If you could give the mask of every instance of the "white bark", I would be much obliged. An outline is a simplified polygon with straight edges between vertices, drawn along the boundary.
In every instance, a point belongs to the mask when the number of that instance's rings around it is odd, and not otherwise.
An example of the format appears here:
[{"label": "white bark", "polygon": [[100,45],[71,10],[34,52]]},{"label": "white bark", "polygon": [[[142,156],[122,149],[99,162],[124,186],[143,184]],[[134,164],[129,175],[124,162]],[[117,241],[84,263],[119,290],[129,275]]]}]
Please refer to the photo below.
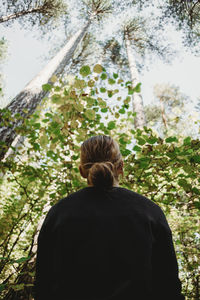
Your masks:
[{"label": "white bark", "polygon": [[[132,96],[133,112],[136,112],[137,114],[135,118],[135,127],[138,128],[142,128],[146,123],[145,116],[144,112],[143,101],[141,93],[137,93],[135,92]],[[125,38],[126,48],[131,76],[132,86],[134,87],[140,82],[139,80],[139,76],[136,64],[134,57],[133,52],[130,41],[127,34],[125,34]]]},{"label": "white bark", "polygon": [[36,7],[38,8],[33,8],[29,10],[25,10],[20,12],[18,12],[5,16],[0,17],[0,23],[2,23],[10,20],[15,19],[21,16],[29,14],[38,12],[38,13],[40,12],[42,7]]},{"label": "white bark", "polygon": [[[21,125],[26,117],[32,114],[45,95],[47,93],[42,90],[42,85],[50,81],[52,75],[60,75],[63,71],[65,67],[69,62],[72,57],[75,50],[81,40],[85,34],[91,22],[91,18],[87,24],[74,35],[67,43],[45,67],[35,78],[28,83],[25,87],[13,100],[7,107],[12,113],[12,116],[17,113],[20,113],[24,120],[17,120],[13,122],[12,127],[0,127],[0,140],[6,143],[9,147],[15,139],[17,135],[15,131],[16,127]],[[5,153],[5,149],[0,149],[0,160],[4,157]],[[27,113],[23,112],[24,109],[26,109]]]}]

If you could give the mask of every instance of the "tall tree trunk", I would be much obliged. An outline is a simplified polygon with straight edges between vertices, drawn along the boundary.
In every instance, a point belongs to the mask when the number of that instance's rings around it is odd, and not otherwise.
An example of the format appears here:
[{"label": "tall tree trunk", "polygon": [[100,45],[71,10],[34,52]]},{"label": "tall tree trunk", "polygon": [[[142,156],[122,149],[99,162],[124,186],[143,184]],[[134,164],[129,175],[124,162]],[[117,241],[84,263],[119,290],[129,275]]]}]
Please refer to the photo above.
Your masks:
[{"label": "tall tree trunk", "polygon": [[[143,101],[141,93],[134,93],[132,97],[133,107],[133,112],[136,112],[137,114],[135,118],[135,127],[137,128],[141,128],[146,125],[145,113],[144,112]],[[127,33],[125,33],[125,40],[126,48],[131,76],[132,86],[135,87],[139,82],[139,76],[136,65],[131,46],[131,41],[130,41]]]},{"label": "tall tree trunk", "polygon": [[[41,101],[47,92],[42,90],[42,85],[50,81],[52,75],[58,75],[62,73],[66,65],[71,58],[76,48],[81,40],[85,34],[91,22],[91,18],[87,24],[74,35],[67,43],[57,54],[54,58],[50,60],[43,70],[32,80],[28,83],[24,89],[18,94],[6,108],[10,110],[13,117],[16,113],[20,113],[23,118],[22,120],[16,120],[12,122],[12,127],[6,127],[4,126],[0,128],[0,140],[6,143],[8,148],[16,138],[19,145],[19,140],[15,128],[23,124],[24,119],[26,118],[34,112],[37,106]],[[0,150],[0,161],[5,156],[6,150],[3,146]],[[25,113],[24,109],[28,110]]]},{"label": "tall tree trunk", "polygon": [[27,10],[25,10],[18,12],[5,16],[0,17],[0,23],[1,23],[14,19],[18,18],[18,17],[33,13],[38,13],[42,12],[42,6],[38,6],[38,7]]}]

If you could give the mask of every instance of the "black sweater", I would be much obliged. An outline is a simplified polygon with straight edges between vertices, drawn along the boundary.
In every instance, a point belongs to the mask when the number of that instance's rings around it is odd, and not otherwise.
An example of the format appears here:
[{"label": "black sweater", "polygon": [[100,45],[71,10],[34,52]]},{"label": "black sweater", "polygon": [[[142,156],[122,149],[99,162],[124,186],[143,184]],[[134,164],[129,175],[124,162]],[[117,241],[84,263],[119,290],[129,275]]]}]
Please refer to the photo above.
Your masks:
[{"label": "black sweater", "polygon": [[181,300],[185,299],[181,292],[181,283],[179,279],[177,261],[172,239],[172,235],[164,213],[158,205],[145,197],[127,189],[119,187],[114,187],[106,191],[93,187],[86,187],[61,200],[50,209],[42,226],[38,239],[38,246],[36,267],[35,294],[35,300],[169,300]]}]

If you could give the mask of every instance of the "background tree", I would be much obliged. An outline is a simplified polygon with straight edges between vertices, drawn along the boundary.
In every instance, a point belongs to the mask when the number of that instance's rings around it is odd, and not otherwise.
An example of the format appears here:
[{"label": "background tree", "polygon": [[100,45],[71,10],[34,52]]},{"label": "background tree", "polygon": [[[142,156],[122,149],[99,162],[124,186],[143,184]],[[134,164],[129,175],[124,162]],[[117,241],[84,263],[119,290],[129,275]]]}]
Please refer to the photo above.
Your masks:
[{"label": "background tree", "polygon": [[29,26],[40,25],[44,26],[45,25],[52,28],[53,25],[55,25],[55,21],[62,17],[65,18],[67,17],[67,5],[66,1],[62,0],[36,0],[32,1],[28,0],[29,1],[19,0],[16,1],[13,0],[3,1],[1,8],[0,23],[4,24],[8,26],[12,25],[12,20],[19,19],[19,20],[23,26],[26,24]]},{"label": "background tree", "polygon": [[[126,57],[124,53],[121,59],[119,59],[120,51],[119,46],[116,53],[113,52],[112,58],[117,57],[115,60],[119,65],[120,62],[122,68],[127,65],[128,65],[129,72],[132,84],[132,88],[134,88],[140,83],[139,77],[139,73],[138,69],[139,65],[139,61],[142,61],[143,65],[145,60],[151,59],[152,56],[157,55],[164,60],[168,60],[172,52],[170,54],[171,48],[167,45],[159,41],[159,31],[152,19],[151,25],[143,16],[139,16],[132,18],[124,18],[124,22],[122,22],[122,34],[124,42],[124,46],[126,51]],[[132,99],[133,110],[136,114],[135,121],[135,128],[142,127],[146,124],[143,101],[141,93],[135,93],[134,94],[130,87],[130,94],[133,93]],[[138,91],[141,89],[138,85]],[[123,54],[123,49],[121,52]]]},{"label": "background tree", "polygon": [[145,107],[146,116],[147,118],[148,124],[152,126],[154,122],[155,127],[159,132],[159,134],[164,135],[181,135],[192,134],[189,127],[185,128],[185,124],[187,117],[190,124],[189,117],[187,106],[190,100],[188,96],[181,92],[179,87],[174,85],[166,84],[158,84],[154,86],[154,90],[155,104],[150,104]]},{"label": "background tree", "polygon": [[[184,32],[185,36],[184,41],[185,45],[192,50],[194,49],[199,53],[199,49],[198,45],[200,41],[200,1],[198,0],[191,0],[193,1],[186,0],[180,1],[170,0],[165,3],[162,8],[163,13],[161,19],[161,21],[165,20],[165,19],[173,21],[177,28],[182,30]],[[194,48],[194,46],[198,47]]]},{"label": "background tree", "polygon": [[[167,23],[171,22],[175,25],[176,29],[181,30],[183,34],[183,43],[190,51],[194,52],[199,53],[199,47],[198,47],[200,39],[200,0],[184,0],[180,1],[174,0],[166,0],[168,1],[161,0],[156,6],[159,10],[159,14],[157,11],[157,17],[160,18],[160,26],[165,27]],[[144,7],[150,7],[155,5],[152,0],[133,0],[132,5],[138,4],[138,9],[142,9]]]}]

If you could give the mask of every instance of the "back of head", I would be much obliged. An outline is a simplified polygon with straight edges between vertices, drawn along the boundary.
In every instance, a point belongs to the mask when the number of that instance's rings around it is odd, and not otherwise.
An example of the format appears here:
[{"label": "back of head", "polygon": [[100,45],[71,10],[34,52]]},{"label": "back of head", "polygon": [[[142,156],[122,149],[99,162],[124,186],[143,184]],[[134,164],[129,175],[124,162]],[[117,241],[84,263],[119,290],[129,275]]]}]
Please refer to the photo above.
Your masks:
[{"label": "back of head", "polygon": [[120,152],[119,145],[109,136],[100,135],[98,136],[94,136],[85,141],[81,146],[81,167],[83,172],[88,180],[88,184],[105,189],[107,189],[115,185],[118,180],[118,175],[117,170],[122,162],[122,157]]}]

